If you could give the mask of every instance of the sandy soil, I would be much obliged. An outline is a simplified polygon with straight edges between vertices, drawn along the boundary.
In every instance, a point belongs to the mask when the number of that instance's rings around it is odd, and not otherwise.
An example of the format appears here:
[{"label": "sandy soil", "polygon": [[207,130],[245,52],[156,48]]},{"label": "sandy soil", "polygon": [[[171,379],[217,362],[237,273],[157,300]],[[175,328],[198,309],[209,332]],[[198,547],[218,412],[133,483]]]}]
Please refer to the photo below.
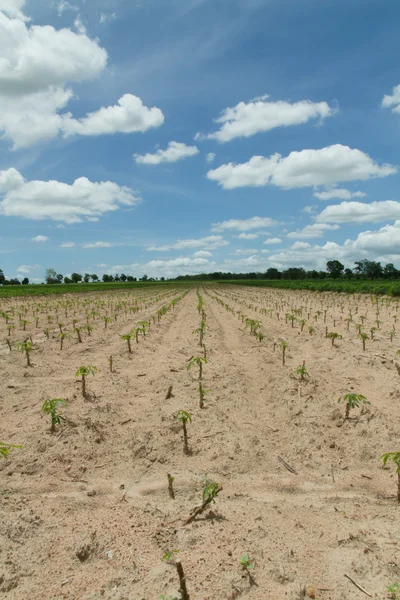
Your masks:
[{"label": "sandy soil", "polygon": [[[200,288],[207,316],[206,348],[209,361],[204,367],[203,386],[210,390],[205,408],[201,409],[195,371],[185,368],[192,356],[202,354],[195,331],[200,321],[194,288],[129,352],[119,334],[128,332],[139,320],[147,320],[183,290],[96,294],[71,296],[66,329],[71,330],[72,317],[86,323],[85,312],[93,308],[113,314],[123,298],[117,321],[107,326],[96,316],[92,336],[84,335],[82,344],[69,338],[60,352],[55,319],[49,341],[33,323],[26,327],[35,344],[31,369],[20,352],[0,345],[0,440],[24,446],[0,462],[0,593],[7,600],[159,600],[161,593],[179,598],[176,568],[160,560],[166,551],[179,548],[191,600],[247,598],[254,600],[302,599],[343,600],[367,597],[344,574],[362,586],[375,599],[387,598],[386,586],[400,579],[400,530],[394,465],[384,468],[378,458],[383,452],[399,450],[399,375],[396,365],[397,339],[390,340],[398,304],[380,299],[379,328],[363,350],[354,325],[363,318],[366,333],[376,324],[376,307],[369,298],[227,286]],[[224,486],[215,503],[191,524],[184,524],[192,509],[199,504],[206,477]],[[68,421],[51,434],[49,418],[40,411],[45,398],[67,398],[64,414]],[[363,411],[355,409],[346,421],[338,397],[351,391],[365,395],[372,404]],[[99,372],[88,380],[89,398],[84,399],[74,371],[83,364],[97,365]],[[188,427],[191,455],[183,453],[182,427],[175,417],[181,408],[192,413],[192,422]],[[260,320],[265,337],[260,343],[241,322],[247,317]],[[292,371],[305,360],[311,380],[303,382]],[[250,579],[239,563],[245,553],[254,565]],[[326,328],[344,335],[333,347],[325,336]],[[285,313],[308,320],[301,333],[299,321],[285,323]],[[167,472],[174,476],[175,500],[168,497]],[[282,363],[280,340],[289,342],[285,367]],[[30,307],[30,299],[2,305],[1,311],[14,304]],[[20,342],[25,335],[18,326],[11,336]],[[128,312],[137,297],[141,312]],[[46,300],[52,314],[59,300]],[[6,336],[5,322],[1,319],[0,340]],[[110,374],[108,356],[113,355],[115,370]],[[173,397],[166,399],[168,386],[173,385]],[[277,457],[281,457],[297,474],[290,472]],[[351,309],[353,322],[346,322]]]}]

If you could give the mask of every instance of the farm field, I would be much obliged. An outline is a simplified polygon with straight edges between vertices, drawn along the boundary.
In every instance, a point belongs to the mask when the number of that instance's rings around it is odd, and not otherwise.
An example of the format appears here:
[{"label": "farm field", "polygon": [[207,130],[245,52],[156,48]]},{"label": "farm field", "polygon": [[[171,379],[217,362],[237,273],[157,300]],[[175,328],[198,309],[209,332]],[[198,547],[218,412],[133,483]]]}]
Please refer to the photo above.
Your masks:
[{"label": "farm field", "polygon": [[[190,600],[274,600],[310,598],[340,600],[389,597],[387,587],[400,580],[400,536],[396,465],[378,460],[382,454],[400,450],[400,408],[398,339],[399,300],[387,297],[219,284],[160,286],[48,297],[0,298],[0,441],[21,446],[0,461],[0,591],[6,600],[156,600],[181,598],[174,555],[168,562],[161,559],[168,551],[179,550]],[[40,410],[46,399],[65,399],[58,409],[64,419],[51,430],[50,415]],[[346,404],[337,400],[348,394],[363,395],[369,403],[351,409],[346,420]],[[97,367],[83,379],[75,373],[83,366]],[[188,437],[186,451],[183,430],[184,421]],[[168,472],[173,495],[168,491]]]}]

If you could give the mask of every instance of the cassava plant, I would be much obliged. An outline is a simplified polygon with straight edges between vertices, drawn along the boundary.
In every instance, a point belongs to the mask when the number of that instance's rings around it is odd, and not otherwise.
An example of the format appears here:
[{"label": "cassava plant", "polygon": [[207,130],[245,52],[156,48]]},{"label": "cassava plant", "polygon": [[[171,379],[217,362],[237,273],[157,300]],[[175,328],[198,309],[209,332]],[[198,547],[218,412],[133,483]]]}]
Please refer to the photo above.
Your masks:
[{"label": "cassava plant", "polygon": [[369,339],[368,334],[365,333],[365,332],[361,332],[360,331],[359,336],[362,341],[362,343],[363,351],[367,350],[366,349],[366,340]]},{"label": "cassava plant", "polygon": [[25,353],[27,361],[27,366],[31,366],[30,357],[30,353],[33,349],[33,343],[30,341],[25,341],[18,344],[17,343],[17,348],[20,352]]},{"label": "cassava plant", "polygon": [[86,383],[86,377],[90,375],[95,376],[95,374],[98,370],[99,369],[95,366],[81,366],[77,371],[75,375],[76,378],[81,377],[82,389],[82,395],[84,398],[87,396]]},{"label": "cassava plant", "polygon": [[132,330],[131,332],[121,335],[120,334],[121,339],[127,342],[128,348],[128,352],[131,353],[132,353],[131,342],[132,338],[136,335],[135,334]]},{"label": "cassava plant", "polygon": [[179,592],[181,596],[181,600],[190,600],[189,594],[187,590],[186,579],[181,561],[179,557],[177,556],[179,551],[177,550],[173,550],[166,553],[162,558],[163,561],[172,564],[176,567],[180,585]]},{"label": "cassava plant", "polygon": [[215,500],[220,492],[222,491],[222,486],[218,483],[212,481],[206,480],[205,485],[202,492],[202,503],[198,506],[194,507],[191,512],[190,516],[186,520],[186,524],[191,523],[200,514],[207,508],[208,508],[210,504],[215,503]]},{"label": "cassava plant", "polygon": [[203,367],[203,363],[204,364],[208,363],[208,359],[205,357],[198,356],[194,356],[189,362],[187,366],[187,370],[189,371],[196,364],[199,368],[199,378],[198,376],[199,381],[202,380]]},{"label": "cassava plant", "polygon": [[348,419],[351,409],[357,408],[361,405],[368,405],[372,404],[366,399],[366,397],[360,394],[349,393],[338,399],[338,403],[345,403],[345,418]]},{"label": "cassava plant", "polygon": [[21,449],[24,447],[23,446],[6,443],[0,441],[0,454],[3,458],[7,458],[9,455],[11,451],[11,449]]},{"label": "cassava plant", "polygon": [[177,419],[182,423],[184,439],[184,452],[185,454],[189,454],[190,452],[188,444],[187,423],[191,423],[192,419],[191,414],[186,411],[182,410],[179,410],[177,415]]},{"label": "cassava plant", "polygon": [[42,410],[45,414],[49,414],[51,419],[51,432],[55,432],[56,425],[60,425],[62,421],[65,421],[65,417],[57,411],[59,407],[66,407],[67,403],[65,399],[47,399],[42,406]]},{"label": "cassava plant", "polygon": [[299,375],[300,375],[300,380],[303,381],[310,378],[310,377],[305,364],[305,361],[303,361],[302,365],[299,365],[294,372],[294,374]]},{"label": "cassava plant", "polygon": [[335,346],[335,340],[339,339],[343,339],[343,336],[337,332],[330,332],[327,334],[327,338],[331,339],[332,346]]},{"label": "cassava plant", "polygon": [[396,467],[397,479],[397,501],[400,502],[400,451],[398,452],[390,452],[383,454],[380,458],[380,460],[382,460],[384,466],[386,465],[388,461],[392,461]]},{"label": "cassava plant", "polygon": [[280,346],[282,349],[282,363],[285,367],[286,354],[286,350],[288,349],[288,342],[283,340],[280,342]]}]

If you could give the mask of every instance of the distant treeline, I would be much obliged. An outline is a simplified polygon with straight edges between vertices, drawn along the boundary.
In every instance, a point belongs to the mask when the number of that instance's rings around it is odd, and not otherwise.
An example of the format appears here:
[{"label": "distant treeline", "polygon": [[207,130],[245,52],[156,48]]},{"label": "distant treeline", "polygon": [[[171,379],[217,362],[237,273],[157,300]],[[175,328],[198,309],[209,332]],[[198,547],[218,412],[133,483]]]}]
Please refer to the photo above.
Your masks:
[{"label": "distant treeline", "polygon": [[[47,285],[67,284],[110,283],[172,281],[207,281],[262,280],[288,280],[292,281],[311,280],[338,280],[347,281],[360,279],[361,280],[395,280],[400,279],[400,271],[391,263],[383,265],[379,262],[364,259],[355,262],[354,269],[346,268],[339,260],[331,260],[326,263],[326,270],[322,271],[312,270],[306,270],[300,267],[292,267],[285,270],[279,270],[275,268],[270,268],[263,272],[238,273],[224,272],[219,271],[211,273],[205,273],[193,275],[181,275],[174,278],[161,277],[159,278],[149,277],[145,274],[139,278],[123,274],[106,274],[100,275],[87,273],[83,274],[75,272],[68,276],[59,275],[54,269],[47,269],[44,280]],[[15,278],[9,280],[5,277],[4,273],[0,268],[0,285],[28,285],[30,280],[26,277],[21,281]]]},{"label": "distant treeline", "polygon": [[346,268],[337,260],[328,261],[326,267],[326,271],[308,270],[302,268],[292,267],[281,271],[275,268],[270,268],[263,272],[238,273],[224,272],[217,272],[192,275],[185,275],[176,277],[175,281],[185,281],[240,280],[289,280],[293,281],[306,280],[322,280],[331,279],[347,281],[348,280],[366,279],[375,280],[379,279],[394,280],[400,279],[400,270],[396,269],[392,263],[383,265],[379,262],[363,259],[355,263],[355,269]]}]

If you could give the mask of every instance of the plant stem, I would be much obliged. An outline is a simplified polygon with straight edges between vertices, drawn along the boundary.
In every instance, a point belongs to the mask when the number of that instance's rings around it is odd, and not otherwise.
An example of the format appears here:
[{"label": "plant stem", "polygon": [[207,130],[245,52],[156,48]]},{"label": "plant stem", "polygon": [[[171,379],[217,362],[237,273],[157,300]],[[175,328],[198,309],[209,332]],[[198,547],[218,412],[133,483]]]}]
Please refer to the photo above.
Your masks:
[{"label": "plant stem", "polygon": [[180,587],[179,591],[181,595],[181,600],[190,600],[186,585],[186,579],[184,573],[182,564],[180,559],[176,558],[175,562],[177,570],[180,583]]}]

